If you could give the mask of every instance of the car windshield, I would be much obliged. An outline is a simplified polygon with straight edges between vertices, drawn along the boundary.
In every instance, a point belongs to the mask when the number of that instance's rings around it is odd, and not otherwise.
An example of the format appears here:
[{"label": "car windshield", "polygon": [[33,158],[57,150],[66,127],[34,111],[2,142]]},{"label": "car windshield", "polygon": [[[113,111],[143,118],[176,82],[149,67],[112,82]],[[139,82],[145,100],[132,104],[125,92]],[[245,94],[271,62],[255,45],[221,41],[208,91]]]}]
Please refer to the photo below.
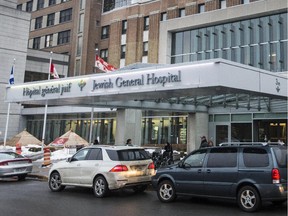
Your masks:
[{"label": "car windshield", "polygon": [[22,158],[24,157],[20,155],[13,152],[0,152],[0,160],[14,159],[17,158]]},{"label": "car windshield", "polygon": [[277,162],[279,167],[283,168],[287,167],[287,147],[285,146],[279,146],[279,147],[277,146],[272,148],[274,152]]},{"label": "car windshield", "polygon": [[150,158],[147,152],[143,149],[129,149],[125,150],[117,150],[119,151],[111,150],[107,150],[107,154],[108,154],[111,160],[116,161],[130,161],[141,160],[145,160],[150,159]]}]

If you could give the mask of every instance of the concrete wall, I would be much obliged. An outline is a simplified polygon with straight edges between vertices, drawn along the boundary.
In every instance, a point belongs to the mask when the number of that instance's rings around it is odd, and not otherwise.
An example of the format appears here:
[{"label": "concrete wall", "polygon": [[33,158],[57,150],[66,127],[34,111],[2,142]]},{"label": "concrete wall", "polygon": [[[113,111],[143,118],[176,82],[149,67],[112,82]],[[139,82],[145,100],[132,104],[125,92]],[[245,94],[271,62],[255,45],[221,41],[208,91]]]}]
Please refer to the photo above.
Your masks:
[{"label": "concrete wall", "polygon": [[[26,60],[27,45],[29,33],[30,18],[30,14],[22,11],[16,10],[16,6],[17,0],[11,0],[7,1],[3,0],[5,1],[0,1],[0,27],[1,31],[0,38],[0,105],[0,143],[4,140],[5,129],[7,116],[7,110],[8,104],[4,102],[5,94],[5,90],[9,80],[11,70],[13,63],[14,58],[16,59],[15,64],[15,72],[14,70],[15,83],[22,83],[24,80],[24,76]],[[20,126],[20,112],[21,106],[18,104],[11,104],[9,124],[8,131],[8,138],[11,137],[23,129],[22,123]]]}]

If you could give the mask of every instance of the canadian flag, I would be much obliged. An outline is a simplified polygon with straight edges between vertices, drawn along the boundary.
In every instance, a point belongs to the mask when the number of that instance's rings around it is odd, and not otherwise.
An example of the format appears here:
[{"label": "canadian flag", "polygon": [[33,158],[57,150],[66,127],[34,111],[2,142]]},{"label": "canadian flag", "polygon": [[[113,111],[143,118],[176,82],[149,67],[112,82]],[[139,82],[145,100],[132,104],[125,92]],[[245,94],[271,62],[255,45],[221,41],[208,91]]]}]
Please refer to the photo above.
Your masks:
[{"label": "canadian flag", "polygon": [[117,70],[117,68],[116,68],[112,65],[111,65],[106,62],[101,58],[97,55],[96,56],[95,63],[95,67],[96,67],[105,72],[111,72]]},{"label": "canadian flag", "polygon": [[53,79],[58,79],[59,77],[59,76],[53,63],[51,63],[50,66],[50,75],[51,75],[55,78]]}]

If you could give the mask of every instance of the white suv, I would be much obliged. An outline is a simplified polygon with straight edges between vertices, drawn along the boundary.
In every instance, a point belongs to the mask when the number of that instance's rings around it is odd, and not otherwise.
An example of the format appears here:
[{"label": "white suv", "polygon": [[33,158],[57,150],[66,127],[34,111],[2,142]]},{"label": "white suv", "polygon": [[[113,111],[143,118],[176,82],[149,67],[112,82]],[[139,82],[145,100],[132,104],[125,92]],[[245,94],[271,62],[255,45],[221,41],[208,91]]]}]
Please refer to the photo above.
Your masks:
[{"label": "white suv", "polygon": [[151,182],[151,178],[155,173],[154,165],[146,150],[140,147],[118,146],[106,146],[96,145],[84,148],[75,153],[73,156],[65,161],[60,161],[52,166],[49,172],[49,179],[48,181],[50,189],[55,192],[63,190],[67,186],[80,186],[93,188],[95,196],[100,198],[105,196],[110,192],[108,191],[127,187],[131,188],[136,192],[143,192]]}]

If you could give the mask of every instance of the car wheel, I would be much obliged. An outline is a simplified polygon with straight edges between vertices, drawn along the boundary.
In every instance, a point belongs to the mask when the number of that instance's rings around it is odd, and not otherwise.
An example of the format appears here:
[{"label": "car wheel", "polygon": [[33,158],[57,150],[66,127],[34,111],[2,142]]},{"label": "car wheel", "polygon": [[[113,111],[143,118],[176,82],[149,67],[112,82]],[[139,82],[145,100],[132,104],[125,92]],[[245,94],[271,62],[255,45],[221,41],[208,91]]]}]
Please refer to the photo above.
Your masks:
[{"label": "car wheel", "polygon": [[175,188],[173,184],[170,180],[165,180],[160,183],[157,190],[157,195],[160,201],[165,202],[170,202],[174,201],[176,197],[176,193]]},{"label": "car wheel", "polygon": [[238,205],[243,211],[248,212],[253,212],[258,210],[261,204],[261,200],[258,192],[254,187],[250,186],[245,186],[241,188],[238,194],[238,198],[237,199]]},{"label": "car wheel", "polygon": [[18,181],[24,181],[27,175],[28,174],[23,174],[25,175],[19,175],[18,177]]},{"label": "car wheel", "polygon": [[147,189],[148,185],[141,185],[133,187],[134,192],[139,193],[143,192]]},{"label": "car wheel", "polygon": [[99,198],[105,197],[108,193],[109,192],[108,185],[108,184],[105,178],[101,176],[98,177],[94,180],[93,189],[95,196]]},{"label": "car wheel", "polygon": [[49,182],[49,188],[52,190],[50,191],[57,192],[61,191],[66,187],[62,185],[62,182],[60,174],[58,172],[54,172],[50,175]]}]

